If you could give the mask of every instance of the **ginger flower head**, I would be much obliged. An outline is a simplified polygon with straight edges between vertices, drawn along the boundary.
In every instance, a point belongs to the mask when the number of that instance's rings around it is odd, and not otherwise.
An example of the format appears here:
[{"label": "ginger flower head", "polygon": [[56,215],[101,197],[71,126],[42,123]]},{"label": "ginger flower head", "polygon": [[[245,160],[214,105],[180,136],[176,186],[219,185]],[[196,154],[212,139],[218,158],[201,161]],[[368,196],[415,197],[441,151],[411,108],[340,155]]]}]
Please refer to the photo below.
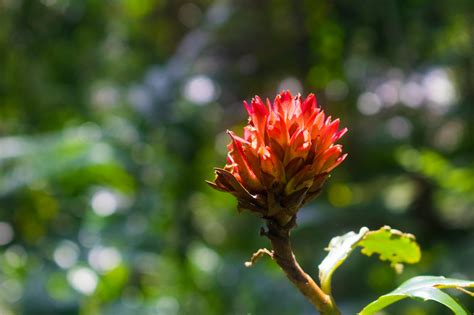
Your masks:
[{"label": "ginger flower head", "polygon": [[344,160],[347,154],[343,154],[341,144],[335,144],[345,133],[347,129],[338,130],[340,119],[332,120],[318,107],[314,94],[310,94],[303,100],[300,95],[293,97],[289,91],[284,91],[276,96],[272,105],[267,98],[266,104],[256,95],[249,104],[243,101],[250,118],[244,130],[243,138],[228,130],[231,141],[228,147],[227,163],[224,168],[215,168],[216,177],[214,182],[207,182],[215,189],[233,194],[237,198],[239,210],[247,209],[257,213],[267,219],[272,219],[283,225],[289,222],[303,205],[315,197],[320,191],[330,172]]}]

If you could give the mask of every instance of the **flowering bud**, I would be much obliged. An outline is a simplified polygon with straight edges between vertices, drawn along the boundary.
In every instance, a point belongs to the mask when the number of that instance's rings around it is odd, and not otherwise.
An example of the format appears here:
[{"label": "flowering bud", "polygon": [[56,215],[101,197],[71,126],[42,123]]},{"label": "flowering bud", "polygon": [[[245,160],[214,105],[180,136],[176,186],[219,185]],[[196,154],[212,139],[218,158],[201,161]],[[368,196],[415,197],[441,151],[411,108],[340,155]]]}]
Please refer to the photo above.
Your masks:
[{"label": "flowering bud", "polygon": [[302,206],[318,194],[329,173],[343,161],[347,154],[342,154],[342,146],[334,143],[343,136],[348,129],[338,130],[340,119],[332,120],[317,106],[315,95],[310,93],[303,101],[300,95],[293,97],[289,91],[282,91],[275,99],[272,105],[268,99],[265,105],[257,95],[249,104],[243,101],[250,118],[248,124],[244,129],[243,139],[228,130],[231,141],[228,147],[227,163],[224,168],[215,168],[216,177],[214,182],[207,182],[215,189],[233,194],[237,198],[239,210],[247,209],[257,213],[264,218],[277,220],[282,225],[288,223]]}]

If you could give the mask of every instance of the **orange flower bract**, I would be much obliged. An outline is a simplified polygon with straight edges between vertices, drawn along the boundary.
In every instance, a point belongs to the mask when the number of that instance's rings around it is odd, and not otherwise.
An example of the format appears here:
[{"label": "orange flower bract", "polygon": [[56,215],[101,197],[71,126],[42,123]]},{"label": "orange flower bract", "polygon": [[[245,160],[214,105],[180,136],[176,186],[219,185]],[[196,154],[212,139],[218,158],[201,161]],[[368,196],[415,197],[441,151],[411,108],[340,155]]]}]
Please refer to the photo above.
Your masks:
[{"label": "orange flower bract", "polygon": [[236,135],[231,131],[227,131],[231,138],[228,148],[227,165],[222,169],[217,167],[215,182],[208,182],[213,188],[230,193],[237,197],[239,209],[247,209],[259,214],[264,218],[277,220],[281,224],[286,224],[295,216],[300,207],[317,195],[330,172],[344,160],[347,154],[342,154],[342,146],[334,143],[343,136],[347,129],[339,130],[339,119],[333,120],[324,113],[317,105],[314,94],[309,94],[303,101],[300,95],[293,97],[289,91],[285,91],[276,96],[272,105],[267,98],[265,105],[258,95],[253,98],[250,104],[244,103],[249,115],[248,125],[244,129],[243,138]]}]

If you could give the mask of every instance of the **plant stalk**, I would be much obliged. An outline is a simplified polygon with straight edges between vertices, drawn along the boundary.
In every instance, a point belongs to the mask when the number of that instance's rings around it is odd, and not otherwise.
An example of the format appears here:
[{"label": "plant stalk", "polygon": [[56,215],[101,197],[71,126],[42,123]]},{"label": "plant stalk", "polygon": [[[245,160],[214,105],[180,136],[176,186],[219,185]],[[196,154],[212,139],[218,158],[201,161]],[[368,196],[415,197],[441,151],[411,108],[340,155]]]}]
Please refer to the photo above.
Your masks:
[{"label": "plant stalk", "polygon": [[267,220],[268,231],[264,233],[270,240],[273,248],[273,258],[285,273],[287,277],[299,290],[315,307],[321,315],[341,315],[332,296],[325,293],[311,277],[301,267],[298,263],[292,250],[289,237],[291,228],[295,227],[295,218],[291,222],[284,226],[281,226],[278,222],[271,220]]}]

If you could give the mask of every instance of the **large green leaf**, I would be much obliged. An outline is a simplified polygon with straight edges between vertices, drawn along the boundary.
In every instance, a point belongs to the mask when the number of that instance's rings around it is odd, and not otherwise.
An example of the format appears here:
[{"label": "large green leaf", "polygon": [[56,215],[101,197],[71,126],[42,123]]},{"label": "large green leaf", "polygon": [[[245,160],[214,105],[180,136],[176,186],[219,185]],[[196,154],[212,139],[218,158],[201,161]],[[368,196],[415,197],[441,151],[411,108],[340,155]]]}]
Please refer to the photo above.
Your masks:
[{"label": "large green leaf", "polygon": [[412,298],[437,301],[452,310],[455,315],[469,315],[470,313],[457,301],[449,295],[439,289],[446,288],[455,288],[459,289],[466,288],[474,288],[474,282],[470,281],[454,279],[436,276],[419,276],[409,279],[393,291],[380,297],[375,301],[366,306],[359,314],[362,315],[369,315],[381,310],[391,304],[407,297]]},{"label": "large green leaf", "polygon": [[331,279],[334,272],[345,260],[356,247],[362,247],[361,252],[369,256],[375,253],[379,254],[379,259],[390,261],[392,266],[400,269],[403,263],[415,263],[419,261],[421,257],[421,251],[413,235],[404,233],[384,225],[380,230],[372,231],[365,227],[361,228],[359,233],[351,232],[335,237],[331,240],[327,249],[329,253],[319,266],[319,276],[322,288],[326,293],[331,294]]}]

